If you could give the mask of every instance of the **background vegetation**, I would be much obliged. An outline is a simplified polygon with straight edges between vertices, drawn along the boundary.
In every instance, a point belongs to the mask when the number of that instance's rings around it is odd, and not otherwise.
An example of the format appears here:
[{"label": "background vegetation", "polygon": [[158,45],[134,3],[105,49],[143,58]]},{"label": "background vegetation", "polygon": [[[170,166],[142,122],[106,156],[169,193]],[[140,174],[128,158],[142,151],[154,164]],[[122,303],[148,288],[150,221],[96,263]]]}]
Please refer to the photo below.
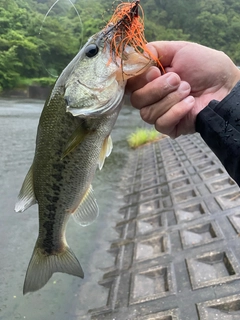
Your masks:
[{"label": "background vegetation", "polygon": [[156,130],[152,128],[151,129],[147,128],[137,128],[136,130],[127,137],[128,144],[131,148],[135,149],[139,147],[148,143],[156,141],[166,136],[162,134],[161,134]]},{"label": "background vegetation", "polygon": [[[93,34],[103,27],[116,6],[120,2],[111,0],[74,0],[75,4],[82,21],[82,26],[76,12],[67,0],[60,0],[46,18],[45,15],[55,0],[0,0],[0,91],[33,83],[41,83],[48,84],[53,82],[55,78],[49,79],[49,72],[54,75],[58,75],[64,67],[68,64],[84,42]],[[148,41],[155,40],[186,40],[195,41],[226,52],[232,58],[236,64],[240,65],[240,1],[232,0],[141,0],[145,15],[145,34]]]}]

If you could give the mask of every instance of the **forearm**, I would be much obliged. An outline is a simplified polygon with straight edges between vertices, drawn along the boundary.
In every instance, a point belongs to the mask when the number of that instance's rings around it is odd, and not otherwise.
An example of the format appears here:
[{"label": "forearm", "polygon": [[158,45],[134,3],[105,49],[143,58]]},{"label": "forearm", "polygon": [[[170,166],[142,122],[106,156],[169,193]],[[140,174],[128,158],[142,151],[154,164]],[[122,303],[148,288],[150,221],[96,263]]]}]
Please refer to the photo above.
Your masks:
[{"label": "forearm", "polygon": [[215,101],[211,101],[208,106],[199,113],[196,120],[196,131],[200,133],[202,137],[211,149],[218,157],[230,175],[238,184],[240,187],[240,80],[227,97],[225,97],[221,102]]}]

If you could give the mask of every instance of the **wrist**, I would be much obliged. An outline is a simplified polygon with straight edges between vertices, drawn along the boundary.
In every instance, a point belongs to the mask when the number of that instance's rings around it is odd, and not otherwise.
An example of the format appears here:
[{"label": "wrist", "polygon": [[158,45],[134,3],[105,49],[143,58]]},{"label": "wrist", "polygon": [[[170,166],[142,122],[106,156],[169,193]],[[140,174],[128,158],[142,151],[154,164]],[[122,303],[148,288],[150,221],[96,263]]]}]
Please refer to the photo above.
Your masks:
[{"label": "wrist", "polygon": [[225,74],[226,80],[225,87],[227,90],[225,96],[221,99],[218,100],[223,100],[232,90],[240,80],[240,70],[236,65],[232,64],[231,68],[229,68],[229,72]]},{"label": "wrist", "polygon": [[[209,114],[213,114],[220,118],[224,120],[226,126],[230,125],[237,130],[239,129],[239,123],[240,115],[239,117],[240,111],[239,113],[240,97],[240,79],[235,85],[227,96],[219,102],[219,101],[215,100],[211,100],[206,108],[205,108],[197,114],[196,121],[196,131],[200,132],[201,131],[201,127],[199,125],[200,122],[199,119],[205,119],[209,118]],[[211,125],[211,124],[208,119],[209,125]],[[226,129],[224,126],[224,133]]]},{"label": "wrist", "polygon": [[240,80],[240,70],[236,65],[236,68],[235,77],[234,77],[230,91],[233,89]]}]

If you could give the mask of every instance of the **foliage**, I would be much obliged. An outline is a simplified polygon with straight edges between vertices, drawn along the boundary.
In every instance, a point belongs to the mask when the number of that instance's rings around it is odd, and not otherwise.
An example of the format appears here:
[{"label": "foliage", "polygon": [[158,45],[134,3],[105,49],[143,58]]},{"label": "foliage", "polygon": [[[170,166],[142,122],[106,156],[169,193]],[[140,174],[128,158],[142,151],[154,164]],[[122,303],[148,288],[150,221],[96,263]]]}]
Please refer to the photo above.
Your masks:
[{"label": "foliage", "polygon": [[134,149],[147,143],[155,141],[161,138],[162,136],[159,132],[154,129],[138,128],[137,127],[136,131],[129,135],[127,138],[128,143],[130,147]]},{"label": "foliage", "polygon": [[[0,0],[0,90],[16,87],[27,79],[33,79],[59,75],[62,70],[71,60],[80,48],[81,44],[85,43],[90,36],[102,28],[108,20],[118,2],[111,0],[75,0],[75,6],[81,18],[82,24],[75,10],[68,0],[59,0],[46,17],[46,13],[56,0]],[[225,52],[233,59],[236,64],[240,65],[240,2],[235,0],[141,0],[145,15],[145,36],[148,41],[159,40],[186,40],[195,41]]]},{"label": "foliage", "polygon": [[32,85],[40,86],[42,87],[46,87],[53,86],[56,80],[55,78],[51,77],[44,77],[40,78],[21,78],[18,83],[19,88],[20,87],[24,87]]},{"label": "foliage", "polygon": [[[240,38],[240,2],[233,0],[160,0],[148,0],[143,5],[147,22],[151,21],[152,25],[146,33],[151,31],[155,38],[147,37],[148,41],[165,39],[174,40],[188,40],[200,43],[225,52],[233,59],[236,64],[240,65],[240,52],[239,48]],[[168,34],[170,29],[172,35]],[[164,29],[159,29],[161,25]],[[157,29],[160,30],[159,34]]]},{"label": "foliage", "polygon": [[[0,88],[4,89],[16,87],[22,78],[37,78],[48,77],[50,72],[55,76],[59,74],[62,70],[71,60],[79,49],[80,43],[80,35],[82,32],[82,28],[76,13],[74,17],[72,10],[65,11],[62,7],[55,6],[50,15],[46,17],[40,12],[38,12],[38,5],[37,1],[31,0],[27,1],[21,0],[7,0],[9,1],[0,0],[0,49],[1,53],[0,58]],[[44,2],[40,8],[46,13],[50,6],[50,2],[48,3]]]}]

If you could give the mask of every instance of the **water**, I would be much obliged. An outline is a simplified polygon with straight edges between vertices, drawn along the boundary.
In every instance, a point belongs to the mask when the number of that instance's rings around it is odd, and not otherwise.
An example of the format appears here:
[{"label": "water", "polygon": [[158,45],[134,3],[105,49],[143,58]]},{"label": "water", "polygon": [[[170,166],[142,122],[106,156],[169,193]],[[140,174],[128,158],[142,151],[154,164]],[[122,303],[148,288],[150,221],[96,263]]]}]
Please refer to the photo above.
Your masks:
[{"label": "water", "polygon": [[110,241],[119,238],[114,228],[117,221],[121,220],[121,215],[117,212],[123,203],[121,188],[121,182],[127,163],[129,150],[127,146],[126,137],[133,131],[134,127],[142,125],[137,111],[130,107],[124,107],[121,112],[112,134],[114,146],[112,154],[106,161],[102,171],[97,173],[93,184],[100,211],[98,219],[91,225],[85,228],[78,225],[72,220],[68,223],[67,238],[69,244],[79,259],[86,277],[82,279],[61,273],[54,274],[46,286],[39,291],[25,296],[21,295],[25,274],[37,236],[38,226],[37,206],[33,206],[23,213],[14,213],[14,207],[20,187],[33,159],[36,133],[38,121],[43,105],[43,101],[0,99],[0,134],[1,140],[0,179],[1,183],[0,196],[0,320],[20,319],[39,320],[47,319],[52,320],[89,319],[88,310],[102,306],[106,301],[109,290],[97,284],[106,269],[114,264],[113,258],[107,251],[110,246]]}]

